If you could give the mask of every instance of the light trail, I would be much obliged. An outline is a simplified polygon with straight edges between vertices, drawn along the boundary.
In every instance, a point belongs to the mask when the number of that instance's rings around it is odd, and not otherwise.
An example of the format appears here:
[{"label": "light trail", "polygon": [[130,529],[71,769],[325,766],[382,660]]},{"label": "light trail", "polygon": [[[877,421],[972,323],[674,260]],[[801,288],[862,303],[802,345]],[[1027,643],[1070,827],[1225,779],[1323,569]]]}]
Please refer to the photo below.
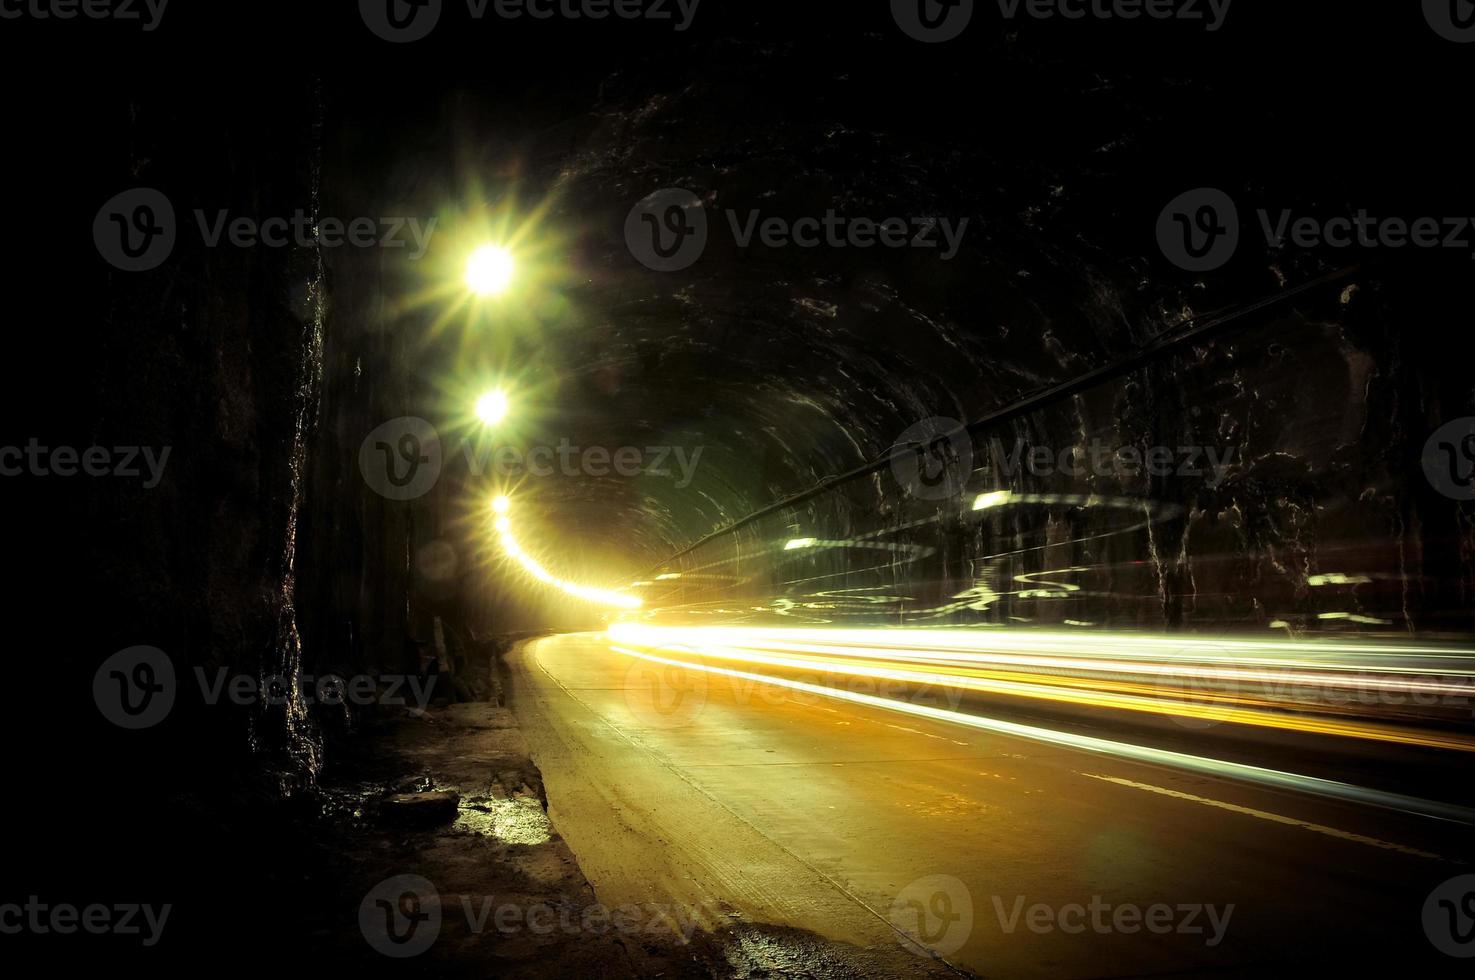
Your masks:
[{"label": "light trail", "polygon": [[510,501],[505,497],[498,497],[493,502],[492,507],[497,516],[494,523],[502,550],[521,566],[524,571],[535,579],[568,595],[588,602],[630,610],[639,608],[644,604],[640,598],[626,593],[582,585],[564,580],[552,574],[522,548],[512,532],[509,513]]},{"label": "light trail", "polygon": [[1088,707],[1467,752],[1475,752],[1470,710],[1475,697],[1475,659],[1466,651],[1424,647],[1337,643],[1321,644],[1089,634],[905,629],[843,630],[719,627],[666,627],[626,622],[611,626],[609,639],[633,648],[691,650],[706,658],[772,668],[881,680]]},{"label": "light trail", "polygon": [[[1356,654],[1404,657],[1411,655],[1434,657],[1475,665],[1475,651],[1451,649],[1447,647],[1312,641],[1209,639],[1191,636],[1175,637],[1152,634],[1058,632],[1005,629],[832,628],[754,627],[675,627],[626,622],[615,624],[612,629],[638,629],[651,636],[699,633],[703,637],[734,643],[745,638],[799,642],[830,642],[858,646],[869,645],[894,649],[1029,650],[1086,655],[1085,647],[1101,648],[1091,656],[1125,655],[1143,649],[1178,651],[1183,654],[1197,651],[1258,658],[1271,653],[1293,654],[1299,657],[1338,654]],[[673,574],[661,578],[678,578]]]},{"label": "light trail", "polygon": [[663,657],[612,643],[611,648],[620,654],[663,665],[767,684],[887,710],[1113,757],[1165,766],[1282,789],[1368,805],[1431,818],[1475,825],[1475,811],[1463,807],[1349,784],[1342,782],[1139,745],[1032,726],[768,675]]}]

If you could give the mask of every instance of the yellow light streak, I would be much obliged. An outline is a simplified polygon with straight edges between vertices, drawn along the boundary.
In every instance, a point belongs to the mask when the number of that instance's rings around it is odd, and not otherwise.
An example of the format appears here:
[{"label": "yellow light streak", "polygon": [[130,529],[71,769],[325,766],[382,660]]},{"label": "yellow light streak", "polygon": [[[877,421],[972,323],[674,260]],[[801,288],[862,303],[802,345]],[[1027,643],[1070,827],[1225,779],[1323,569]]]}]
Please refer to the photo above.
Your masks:
[{"label": "yellow light streak", "polygon": [[866,706],[1105,755],[1228,778],[1359,803],[1466,824],[1475,824],[1475,811],[1455,805],[1432,801],[1315,777],[1189,754],[1022,724],[962,712],[756,673],[665,657],[612,643],[612,651],[654,663],[786,688]]},{"label": "yellow light streak", "polygon": [[509,514],[511,502],[505,497],[499,497],[493,500],[493,509],[498,515],[493,523],[503,551],[521,566],[524,571],[535,579],[568,595],[588,602],[630,610],[639,608],[644,604],[640,598],[622,592],[582,585],[561,579],[550,572],[521,546],[513,533]]},{"label": "yellow light streak", "polygon": [[[1236,724],[1470,752],[1475,750],[1467,719],[1475,688],[1469,652],[1416,647],[1204,640],[1105,634],[879,629],[849,630],[712,627],[678,628],[626,622],[612,625],[608,635],[613,642],[650,649],[689,648],[705,657],[766,667],[948,687],[999,696]],[[1464,731],[1449,731],[1447,722],[1464,720]]]}]

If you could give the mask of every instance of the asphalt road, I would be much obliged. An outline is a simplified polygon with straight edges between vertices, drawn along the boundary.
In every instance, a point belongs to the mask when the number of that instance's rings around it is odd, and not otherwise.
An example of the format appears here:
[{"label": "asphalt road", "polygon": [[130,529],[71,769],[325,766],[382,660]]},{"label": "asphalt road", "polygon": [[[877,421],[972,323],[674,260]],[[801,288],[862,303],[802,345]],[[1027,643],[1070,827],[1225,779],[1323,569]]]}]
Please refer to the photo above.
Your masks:
[{"label": "asphalt road", "polygon": [[658,665],[617,652],[600,635],[582,634],[535,640],[511,655],[509,695],[544,777],[552,819],[604,904],[663,904],[686,909],[703,924],[764,923],[811,932],[834,942],[887,953],[892,973],[936,974],[939,965],[990,977],[1231,976],[1348,966],[1418,975],[1468,970],[1469,962],[1438,951],[1439,923],[1425,927],[1425,905],[1433,889],[1470,869],[1468,827],[1086,752],[699,671]]}]

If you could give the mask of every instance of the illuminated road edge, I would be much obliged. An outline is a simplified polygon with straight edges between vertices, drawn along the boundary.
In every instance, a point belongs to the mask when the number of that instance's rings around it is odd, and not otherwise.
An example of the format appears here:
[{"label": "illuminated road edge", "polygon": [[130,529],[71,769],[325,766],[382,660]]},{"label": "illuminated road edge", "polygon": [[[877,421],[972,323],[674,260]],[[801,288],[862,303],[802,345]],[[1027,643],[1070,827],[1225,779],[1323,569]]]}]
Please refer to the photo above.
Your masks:
[{"label": "illuminated road edge", "polygon": [[[1133,761],[1159,765],[1276,788],[1358,803],[1430,818],[1475,825],[1475,810],[1453,805],[1305,775],[1022,724],[752,672],[676,659],[636,649],[634,645],[660,650],[660,645],[639,639],[649,631],[665,631],[632,623],[614,624],[608,632],[611,647],[620,654],[655,663],[772,685],[853,703]],[[701,629],[671,630],[687,638],[681,645],[701,657],[705,643],[690,641]],[[875,643],[874,633],[895,631],[865,631]]]}]

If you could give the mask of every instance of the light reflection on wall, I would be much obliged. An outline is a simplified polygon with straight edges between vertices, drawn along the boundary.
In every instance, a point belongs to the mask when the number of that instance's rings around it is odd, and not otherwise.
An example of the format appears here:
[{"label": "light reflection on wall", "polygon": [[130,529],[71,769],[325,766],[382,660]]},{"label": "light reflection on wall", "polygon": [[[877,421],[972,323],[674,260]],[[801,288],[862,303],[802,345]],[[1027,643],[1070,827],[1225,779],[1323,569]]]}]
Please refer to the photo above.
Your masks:
[{"label": "light reflection on wall", "polygon": [[[1368,607],[1385,604],[1400,582],[1375,566],[1343,571],[1285,568],[1282,578],[1245,578],[1245,553],[1237,542],[1203,545],[1185,570],[1182,553],[1165,554],[1166,543],[1190,536],[1205,543],[1233,528],[1214,527],[1180,503],[1127,494],[975,489],[943,501],[914,499],[884,473],[876,475],[886,507],[875,509],[876,487],[860,482],[838,485],[821,499],[764,517],[732,534],[720,536],[641,577],[647,622],[822,626],[1012,626],[1057,629],[1160,629],[1175,622],[1194,628],[1256,628],[1298,635],[1354,635],[1388,631],[1394,620]],[[1336,542],[1324,541],[1317,553],[1324,566],[1344,560]],[[1366,549],[1347,547],[1346,563],[1368,561]],[[1188,595],[1170,604],[1168,596],[1180,589]]]}]

